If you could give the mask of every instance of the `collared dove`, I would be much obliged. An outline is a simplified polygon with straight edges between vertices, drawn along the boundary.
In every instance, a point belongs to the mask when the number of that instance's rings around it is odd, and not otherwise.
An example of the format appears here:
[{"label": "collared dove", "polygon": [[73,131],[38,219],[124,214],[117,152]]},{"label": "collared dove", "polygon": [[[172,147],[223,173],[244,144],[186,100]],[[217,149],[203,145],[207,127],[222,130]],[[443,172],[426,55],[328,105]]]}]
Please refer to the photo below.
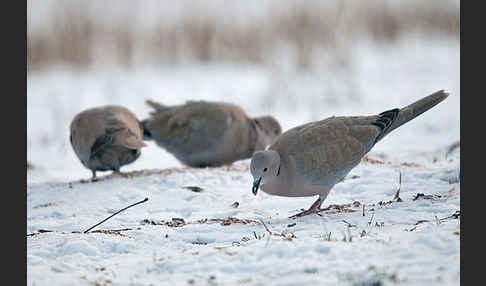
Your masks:
[{"label": "collared dove", "polygon": [[255,151],[262,150],[273,142],[274,138],[281,134],[281,128],[277,120],[271,116],[265,116],[253,118],[248,117],[242,108],[233,104],[221,102],[195,101],[188,101],[183,105],[167,106],[148,100],[145,103],[154,109],[149,118],[141,122],[144,128],[144,140],[154,140],[158,146],[162,147],[184,164],[193,167],[214,167],[233,163],[234,161],[251,157]]},{"label": "collared dove", "polygon": [[103,171],[112,170],[118,173],[121,166],[132,163],[139,157],[141,153],[140,149],[147,145],[142,141],[143,135],[143,130],[141,124],[133,113],[125,107],[112,105],[97,107],[86,110],[76,115],[71,123],[70,130],[70,141],[75,153],[85,167],[92,171],[92,181],[96,180],[96,171]]},{"label": "collared dove", "polygon": [[350,116],[332,117],[319,121],[308,123],[291,129],[280,135],[267,150],[256,152],[251,159],[250,170],[254,180],[252,191],[255,196],[259,188],[266,194],[290,197],[319,196],[309,209],[291,217],[293,218],[319,212],[321,205],[334,185],[345,177],[353,168],[359,164],[364,155],[368,153],[374,145],[393,130],[423,113],[445,99],[449,94],[441,90],[401,109],[392,109],[376,115],[366,116]]}]

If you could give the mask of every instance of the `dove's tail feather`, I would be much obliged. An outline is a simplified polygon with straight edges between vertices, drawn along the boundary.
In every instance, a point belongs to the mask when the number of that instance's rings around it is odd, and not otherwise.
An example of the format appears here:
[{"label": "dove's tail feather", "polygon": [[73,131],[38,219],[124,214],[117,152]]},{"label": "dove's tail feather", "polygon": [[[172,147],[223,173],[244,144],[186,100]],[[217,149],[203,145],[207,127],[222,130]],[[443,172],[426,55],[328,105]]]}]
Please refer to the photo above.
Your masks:
[{"label": "dove's tail feather", "polygon": [[[148,99],[145,102],[147,105],[154,109],[154,111],[149,113],[152,116],[156,116],[158,112],[163,112],[171,109],[175,107],[168,106]],[[152,133],[148,130],[147,123],[149,119],[145,119],[140,122],[140,124],[143,130],[143,140],[149,141],[154,139],[153,138]]]},{"label": "dove's tail feather", "polygon": [[446,92],[444,90],[440,90],[417,101],[407,106],[400,109],[394,109],[381,113],[380,117],[377,121],[377,126],[381,124],[384,127],[382,132],[375,141],[378,141],[388,134],[393,130],[397,128],[418,116],[430,109],[442,101],[450,95]]},{"label": "dove's tail feather", "polygon": [[169,109],[169,107],[163,104],[155,102],[149,99],[145,101],[146,104],[151,107],[156,111]]}]

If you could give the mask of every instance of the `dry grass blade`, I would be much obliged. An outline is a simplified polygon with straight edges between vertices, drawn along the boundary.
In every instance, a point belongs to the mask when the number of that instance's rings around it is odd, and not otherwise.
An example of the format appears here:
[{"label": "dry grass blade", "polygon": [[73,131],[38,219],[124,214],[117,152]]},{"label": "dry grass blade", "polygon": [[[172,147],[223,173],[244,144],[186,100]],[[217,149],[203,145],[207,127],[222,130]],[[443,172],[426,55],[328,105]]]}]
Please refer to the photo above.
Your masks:
[{"label": "dry grass blade", "polygon": [[345,223],[346,223],[349,228],[352,227],[357,227],[357,226],[350,223],[344,220],[341,220]]},{"label": "dry grass blade", "polygon": [[400,170],[399,179],[399,186],[397,190],[393,199],[393,200],[397,202],[402,202],[403,200],[399,197],[402,183],[402,173]]},{"label": "dry grass blade", "polygon": [[449,155],[456,149],[460,147],[460,140],[458,140],[458,141],[451,145],[448,149],[445,155],[446,160],[448,156]]},{"label": "dry grass blade", "polygon": [[38,232],[34,232],[34,233],[27,234],[27,236],[33,236],[43,233],[55,232],[51,230],[39,229]]},{"label": "dry grass blade", "polygon": [[282,237],[283,240],[291,241],[295,238],[296,238],[295,234],[291,232],[289,235],[286,231],[284,231],[280,233],[276,233],[271,231],[264,222],[263,220],[260,220],[261,224],[262,224],[269,235],[272,236]]},{"label": "dry grass blade", "polygon": [[369,222],[368,223],[369,226],[371,226],[373,218],[374,218],[374,212],[371,217]]},{"label": "dry grass blade", "polygon": [[417,193],[415,197],[411,200],[415,201],[421,198],[423,199],[438,200],[442,198],[443,197],[445,196],[440,195],[435,195],[437,194],[432,195],[428,195],[421,193]]},{"label": "dry grass blade", "polygon": [[55,203],[44,203],[46,204],[42,204],[32,207],[35,209],[40,208],[44,208],[58,205]]},{"label": "dry grass blade", "polygon": [[[437,218],[439,217],[435,216],[435,220],[438,224],[442,222],[443,221],[450,219],[458,219],[460,216],[460,210],[456,210],[452,215],[442,218]],[[415,225],[416,225],[427,222],[430,222],[430,220],[420,220],[415,223]]]},{"label": "dry grass blade", "polygon": [[124,229],[122,230],[96,230],[89,232],[92,233],[96,233],[109,234],[116,235],[124,237],[128,236],[126,235],[121,233],[121,231],[126,230],[131,230],[129,229]]},{"label": "dry grass blade", "polygon": [[96,230],[85,233],[77,231],[67,232],[62,232],[50,230],[40,229],[36,232],[32,233],[26,235],[29,236],[34,236],[45,233],[69,234],[85,234],[98,233],[105,234],[118,235],[124,237],[128,236],[127,235],[120,233],[124,231],[129,231],[133,229],[131,228],[125,228],[123,229],[103,230]]}]

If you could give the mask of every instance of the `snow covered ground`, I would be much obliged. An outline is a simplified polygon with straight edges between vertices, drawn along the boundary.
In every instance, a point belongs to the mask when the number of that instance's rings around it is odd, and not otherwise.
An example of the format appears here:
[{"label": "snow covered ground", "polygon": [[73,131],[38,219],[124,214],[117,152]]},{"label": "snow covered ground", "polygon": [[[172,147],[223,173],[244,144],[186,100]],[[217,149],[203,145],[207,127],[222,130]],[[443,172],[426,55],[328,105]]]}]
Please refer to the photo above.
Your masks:
[{"label": "snow covered ground", "polygon": [[[410,37],[389,47],[361,46],[355,49],[351,69],[321,71],[317,73],[276,72],[253,66],[229,65],[192,65],[169,68],[162,67],[125,71],[105,69],[81,72],[60,67],[44,73],[29,74],[27,84],[27,158],[34,168],[27,171],[27,285],[396,285],[459,285],[460,220],[452,215],[460,210],[459,147],[447,152],[460,139],[459,102],[459,45],[457,41],[438,40],[430,41]],[[261,192],[255,198],[251,193],[252,178],[248,170],[249,160],[242,160],[229,167],[202,169],[185,168],[171,155],[150,142],[136,162],[122,169],[130,178],[112,177],[109,172],[98,174],[106,177],[98,183],[81,183],[91,176],[75,156],[69,143],[69,124],[75,114],[89,107],[106,104],[119,104],[129,107],[142,120],[150,110],[143,102],[149,98],[168,104],[177,104],[189,99],[221,100],[239,104],[252,116],[271,114],[280,120],[283,130],[311,121],[335,115],[365,115],[403,106],[440,89],[449,90],[450,96],[436,107],[396,130],[374,147],[367,160],[354,169],[345,180],[334,187],[323,206],[342,205],[341,209],[332,208],[320,216],[314,215],[294,220],[287,217],[311,205],[315,198],[295,198],[273,197]],[[149,200],[115,216],[86,234],[82,232],[120,209],[145,198]],[[183,186],[199,186],[203,191],[194,193]],[[399,186],[401,202],[393,200]]]}]

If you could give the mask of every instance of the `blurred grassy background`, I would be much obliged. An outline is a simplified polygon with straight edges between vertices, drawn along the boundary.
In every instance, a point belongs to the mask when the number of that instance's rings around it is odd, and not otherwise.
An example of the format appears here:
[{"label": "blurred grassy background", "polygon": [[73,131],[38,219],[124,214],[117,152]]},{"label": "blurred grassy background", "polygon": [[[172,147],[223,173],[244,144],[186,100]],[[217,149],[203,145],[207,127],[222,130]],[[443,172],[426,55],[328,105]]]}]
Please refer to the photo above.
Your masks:
[{"label": "blurred grassy background", "polygon": [[370,0],[364,1],[297,1],[293,0],[267,1],[250,0],[246,1],[135,1],[119,0],[97,1],[28,0],[28,29],[27,33],[28,55],[28,72],[38,72],[53,66],[63,65],[81,69],[88,69],[97,66],[113,66],[126,69],[147,65],[172,65],[196,62],[235,63],[249,63],[277,69],[311,70],[319,66],[345,66],[349,64],[349,55],[363,40],[385,45],[412,34],[418,34],[426,38],[438,38],[445,37],[459,41],[460,18],[459,0],[425,1],[421,0],[391,1]]}]

